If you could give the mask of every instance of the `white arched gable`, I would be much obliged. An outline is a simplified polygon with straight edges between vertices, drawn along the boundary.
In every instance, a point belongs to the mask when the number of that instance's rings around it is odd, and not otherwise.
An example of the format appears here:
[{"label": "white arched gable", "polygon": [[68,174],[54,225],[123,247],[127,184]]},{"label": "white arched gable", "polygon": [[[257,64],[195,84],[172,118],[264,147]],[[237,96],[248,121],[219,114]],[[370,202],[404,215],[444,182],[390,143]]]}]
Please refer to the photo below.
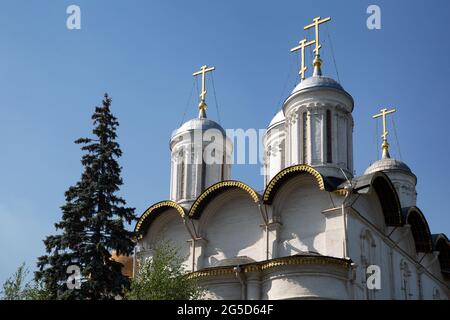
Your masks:
[{"label": "white arched gable", "polygon": [[308,251],[326,254],[326,219],[322,211],[333,207],[330,193],[323,191],[318,188],[316,178],[308,174],[303,174],[292,177],[284,183],[276,194],[273,203],[273,209],[274,215],[281,223],[277,254],[278,257],[289,256]]},{"label": "white arched gable", "polygon": [[385,217],[383,211],[377,192],[372,188],[369,193],[359,195],[359,198],[354,202],[353,207],[366,219],[384,233],[386,229]]},{"label": "white arched gable", "polygon": [[410,225],[406,225],[402,227],[399,227],[397,232],[393,235],[393,239],[398,243],[398,246],[412,257],[416,257],[417,259],[417,253],[413,236]]},{"label": "white arched gable", "polygon": [[152,222],[146,234],[142,240],[143,249],[147,252],[146,256],[151,256],[151,252],[155,245],[160,241],[167,241],[172,245],[179,249],[179,256],[184,259],[186,267],[188,267],[190,263],[189,255],[190,251],[190,245],[189,241],[191,238],[183,222],[183,219],[175,208],[168,208],[157,216]]},{"label": "white arched gable", "polygon": [[199,219],[199,234],[206,240],[203,267],[209,267],[224,264],[225,260],[230,259],[241,258],[256,261],[260,261],[265,259],[264,241],[262,223],[262,217],[257,204],[253,200],[248,193],[241,189],[234,188],[223,191],[212,198],[204,208]]}]

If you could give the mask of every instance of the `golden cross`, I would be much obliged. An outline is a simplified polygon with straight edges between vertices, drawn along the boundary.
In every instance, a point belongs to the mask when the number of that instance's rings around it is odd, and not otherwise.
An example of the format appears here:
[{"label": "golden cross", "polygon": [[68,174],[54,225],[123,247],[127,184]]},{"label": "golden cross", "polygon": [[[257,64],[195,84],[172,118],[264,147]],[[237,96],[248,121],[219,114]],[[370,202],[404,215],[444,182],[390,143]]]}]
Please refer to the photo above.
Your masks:
[{"label": "golden cross", "polygon": [[301,65],[299,73],[301,77],[301,80],[304,80],[305,76],[305,72],[307,69],[307,67],[305,65],[305,49],[306,47],[315,43],[315,40],[314,40],[307,42],[307,39],[303,39],[299,42],[299,46],[293,48],[289,51],[294,52],[300,50],[301,52]]},{"label": "golden cross", "polygon": [[203,65],[200,69],[200,71],[194,72],[193,75],[194,77],[198,75],[201,75],[202,77],[202,87],[200,97],[201,101],[200,104],[203,105],[205,104],[205,97],[207,92],[206,89],[206,73],[209,72],[214,71],[215,69],[215,67],[209,67],[205,65]]},{"label": "golden cross", "polygon": [[388,133],[387,129],[386,116],[389,114],[396,112],[396,109],[393,109],[389,110],[386,108],[382,108],[384,109],[381,109],[379,114],[373,115],[373,118],[377,118],[382,117],[383,127],[383,135],[382,133],[383,142],[387,142],[387,137]]},{"label": "golden cross", "polygon": [[328,17],[321,20],[320,16],[318,17],[316,17],[312,20],[315,21],[311,24],[304,27],[304,30],[311,29],[309,28],[315,27],[315,47],[314,52],[316,56],[319,56],[319,51],[321,47],[321,46],[319,42],[319,25],[323,23],[327,22],[331,20],[331,17]]}]

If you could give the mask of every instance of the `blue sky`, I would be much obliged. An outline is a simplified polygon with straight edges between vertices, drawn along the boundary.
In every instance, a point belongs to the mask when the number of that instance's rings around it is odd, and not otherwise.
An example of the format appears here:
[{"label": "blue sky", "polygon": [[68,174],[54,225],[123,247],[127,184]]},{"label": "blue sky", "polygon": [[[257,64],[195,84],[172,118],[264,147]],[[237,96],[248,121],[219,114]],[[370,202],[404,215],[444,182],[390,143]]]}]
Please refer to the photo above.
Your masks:
[{"label": "blue sky", "polygon": [[[450,172],[447,166],[450,162],[448,125],[450,113],[448,103],[450,63],[448,59],[450,21],[447,16],[450,6],[449,1],[344,1],[308,1],[208,1],[204,0],[178,1],[92,1],[82,0],[1,1],[0,20],[0,249],[1,254],[0,275],[1,284],[24,260],[32,267],[44,250],[42,238],[54,232],[53,224],[60,219],[60,207],[64,202],[64,191],[79,179],[81,171],[79,147],[72,141],[90,133],[92,108],[99,103],[105,91],[113,98],[113,111],[120,121],[119,139],[124,155],[120,160],[125,184],[121,192],[130,206],[136,207],[138,215],[154,202],[168,198],[170,166],[168,142],[171,132],[184,120],[195,117],[197,113],[195,99],[189,100],[193,80],[190,74],[203,64],[217,66],[214,78],[222,125],[226,128],[265,128],[297,81],[298,56],[288,51],[308,34],[302,28],[316,16],[331,16],[333,21],[322,28],[324,75],[338,78],[331,52],[332,45],[340,82],[355,99],[354,161],[357,174],[361,174],[370,163],[377,159],[380,141],[372,115],[382,106],[395,106],[398,111],[394,116],[399,146],[391,129],[392,155],[405,161],[418,177],[418,205],[427,217],[432,233],[443,232],[450,234],[450,222],[448,206]],[[233,167],[233,177],[261,190],[263,182],[258,165],[241,165]],[[81,7],[82,30],[66,29],[66,9],[72,3]],[[382,30],[368,30],[366,8],[371,4],[380,5],[382,15]],[[217,119],[217,112],[211,94],[208,112],[210,118]]]}]

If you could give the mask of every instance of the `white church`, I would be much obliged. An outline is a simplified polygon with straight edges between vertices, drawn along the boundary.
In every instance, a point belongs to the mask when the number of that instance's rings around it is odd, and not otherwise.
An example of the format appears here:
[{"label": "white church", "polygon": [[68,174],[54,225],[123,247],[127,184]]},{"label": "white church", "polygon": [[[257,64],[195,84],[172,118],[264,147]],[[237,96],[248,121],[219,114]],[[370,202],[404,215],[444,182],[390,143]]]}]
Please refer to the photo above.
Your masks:
[{"label": "white church", "polygon": [[[214,69],[204,66],[195,75],[202,75],[202,85],[198,117],[188,121],[174,131],[170,140],[171,162],[170,198],[152,205],[144,212],[136,224],[135,231],[138,236],[135,259],[151,257],[154,244],[163,239],[169,240],[179,248],[191,277],[195,277],[207,290],[207,299],[393,299],[397,300],[422,299],[450,299],[450,243],[445,234],[431,234],[424,214],[416,205],[416,176],[405,163],[391,157],[387,140],[386,116],[395,110],[382,109],[380,115],[384,125],[381,159],[372,164],[361,176],[355,176],[353,166],[353,98],[336,80],[322,75],[319,38],[319,25],[331,19],[316,17],[308,28],[315,28],[315,39],[301,41],[299,46],[291,50],[301,52],[300,81],[285,100],[281,109],[271,121],[264,135],[264,190],[260,192],[242,182],[231,179],[232,144],[221,125],[206,117],[205,75]],[[305,50],[309,45],[314,47],[313,74],[305,78]],[[223,159],[212,163],[204,159],[204,150],[217,146],[216,158]],[[217,139],[194,139],[211,132]]]}]

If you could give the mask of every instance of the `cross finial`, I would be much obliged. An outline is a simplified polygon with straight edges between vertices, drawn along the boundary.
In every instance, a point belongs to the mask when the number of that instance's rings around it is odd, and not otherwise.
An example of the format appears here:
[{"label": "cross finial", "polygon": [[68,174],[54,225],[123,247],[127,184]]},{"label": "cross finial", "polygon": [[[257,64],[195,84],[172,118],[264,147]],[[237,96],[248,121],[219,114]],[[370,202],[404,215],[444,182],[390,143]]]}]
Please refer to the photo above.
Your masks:
[{"label": "cross finial", "polygon": [[201,75],[202,79],[202,86],[200,95],[200,99],[199,108],[201,113],[205,113],[203,112],[205,111],[207,106],[205,102],[205,98],[207,93],[206,86],[206,73],[211,72],[215,70],[215,67],[208,67],[207,65],[203,65],[200,69],[199,71],[193,73],[194,78],[196,76]]},{"label": "cross finial", "polygon": [[307,67],[305,65],[305,48],[315,43],[315,40],[309,41],[308,43],[307,39],[302,39],[297,47],[292,48],[290,51],[293,52],[300,50],[301,60],[301,65],[299,73],[301,80],[304,80],[305,76],[305,72],[307,69]]},{"label": "cross finial", "polygon": [[386,108],[382,108],[384,109],[381,109],[379,114],[373,115],[374,120],[376,118],[382,117],[383,129],[383,133],[381,136],[383,139],[382,148],[383,152],[382,154],[382,158],[390,158],[388,150],[389,146],[387,139],[388,133],[387,129],[386,116],[389,114],[396,112],[396,109],[393,109],[389,110]]},{"label": "cross finial", "polygon": [[316,57],[320,56],[319,52],[321,47],[321,45],[319,41],[319,25],[323,23],[327,22],[331,20],[331,17],[328,17],[321,20],[320,15],[319,17],[315,17],[313,20],[313,23],[308,25],[304,27],[304,31],[313,27],[315,28],[315,47],[314,52]]}]

